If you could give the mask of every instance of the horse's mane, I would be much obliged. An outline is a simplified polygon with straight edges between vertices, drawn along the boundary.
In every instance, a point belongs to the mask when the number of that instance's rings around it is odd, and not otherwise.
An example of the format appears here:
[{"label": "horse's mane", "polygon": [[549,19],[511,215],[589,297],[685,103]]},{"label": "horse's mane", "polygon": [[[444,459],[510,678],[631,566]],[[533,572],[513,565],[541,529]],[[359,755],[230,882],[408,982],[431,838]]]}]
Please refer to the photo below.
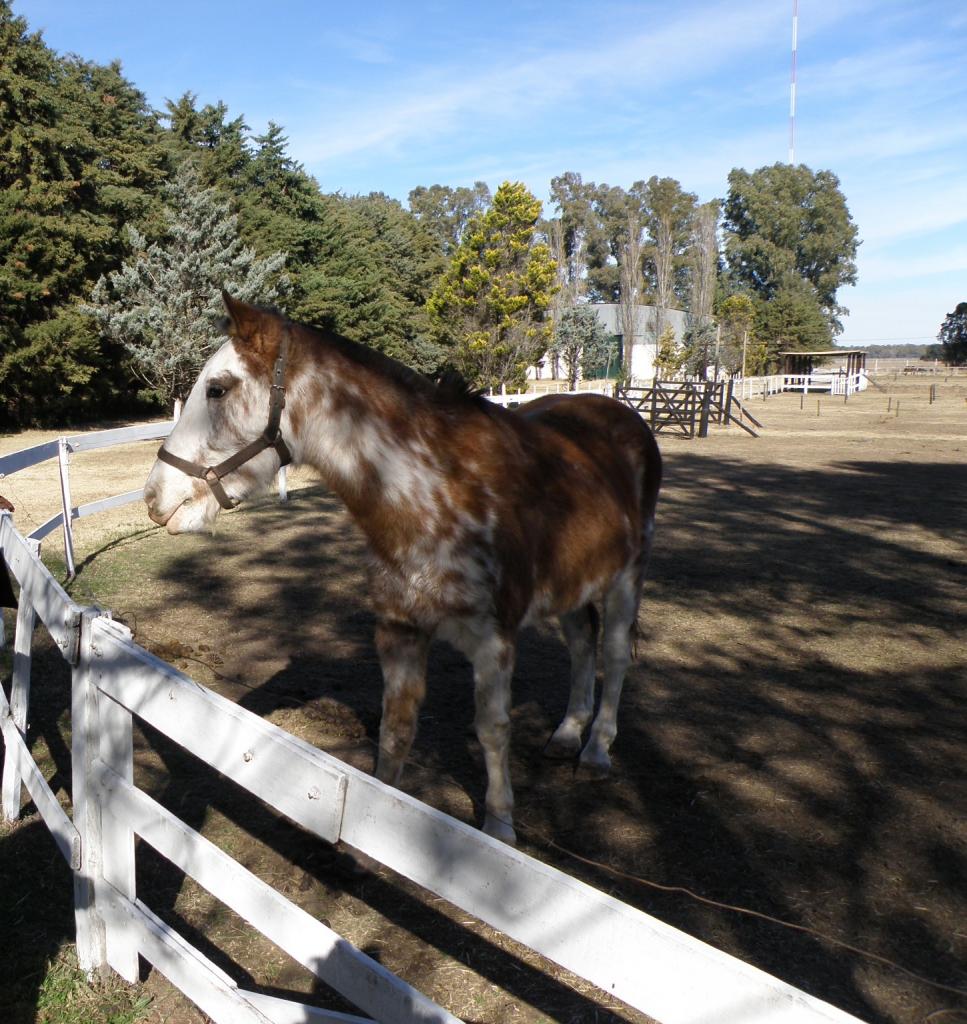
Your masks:
[{"label": "horse's mane", "polygon": [[327,328],[293,324],[308,333],[316,343],[331,346],[354,363],[372,370],[400,384],[407,390],[425,397],[437,404],[454,406],[467,405],[482,407],[491,405],[483,399],[483,390],[473,388],[456,369],[446,368],[431,377],[380,351],[364,344],[353,341]]},{"label": "horse's mane", "polygon": [[484,402],[484,389],[478,388],[473,388],[460,372],[452,368],[446,368],[434,378],[437,398],[443,402],[480,404]]},{"label": "horse's mane", "polygon": [[[256,306],[259,312],[278,320],[280,325],[310,338],[312,343],[334,348],[351,361],[376,372],[402,385],[405,389],[421,395],[438,404],[452,406],[473,406],[490,409],[494,407],[483,398],[484,390],[472,387],[458,370],[451,368],[445,368],[431,377],[420,372],[392,357],[369,346],[351,340],[324,326],[301,324],[291,320],[279,309],[269,306]],[[223,332],[228,334],[231,321],[228,316],[219,323]]]}]

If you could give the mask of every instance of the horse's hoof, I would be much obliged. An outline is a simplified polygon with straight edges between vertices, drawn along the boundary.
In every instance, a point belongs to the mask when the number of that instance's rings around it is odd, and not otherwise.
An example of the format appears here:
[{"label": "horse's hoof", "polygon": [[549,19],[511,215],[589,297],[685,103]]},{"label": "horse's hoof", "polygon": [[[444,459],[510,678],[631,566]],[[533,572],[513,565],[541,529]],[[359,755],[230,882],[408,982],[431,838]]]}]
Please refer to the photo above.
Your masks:
[{"label": "horse's hoof", "polygon": [[516,846],[516,834],[513,826],[506,821],[487,814],[482,831],[486,834],[511,846]]},{"label": "horse's hoof", "polygon": [[573,760],[579,752],[580,748],[580,744],[567,741],[558,740],[553,737],[547,743],[543,750],[543,756],[551,760],[562,761]]},{"label": "horse's hoof", "polygon": [[603,760],[596,760],[582,757],[579,761],[575,771],[575,776],[578,781],[599,781],[605,779],[609,776],[611,767],[610,759]]}]

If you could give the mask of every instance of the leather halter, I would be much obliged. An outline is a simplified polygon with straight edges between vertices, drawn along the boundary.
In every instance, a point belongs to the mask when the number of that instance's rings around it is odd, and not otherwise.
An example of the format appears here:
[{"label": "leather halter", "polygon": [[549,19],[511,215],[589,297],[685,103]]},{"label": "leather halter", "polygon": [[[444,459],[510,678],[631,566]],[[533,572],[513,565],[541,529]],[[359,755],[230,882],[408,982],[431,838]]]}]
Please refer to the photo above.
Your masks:
[{"label": "leather halter", "polygon": [[274,366],[270,395],[269,417],[267,425],[262,435],[216,466],[204,466],[181,458],[166,450],[163,443],[157,454],[158,459],[190,476],[205,480],[222,509],[231,510],[242,500],[228,496],[220,480],[268,448],[274,449],[280,460],[280,468],[292,462],[292,456],[280,432],[281,415],[285,405],[285,391],[284,380],[289,338],[286,333],[282,339],[278,356]]}]

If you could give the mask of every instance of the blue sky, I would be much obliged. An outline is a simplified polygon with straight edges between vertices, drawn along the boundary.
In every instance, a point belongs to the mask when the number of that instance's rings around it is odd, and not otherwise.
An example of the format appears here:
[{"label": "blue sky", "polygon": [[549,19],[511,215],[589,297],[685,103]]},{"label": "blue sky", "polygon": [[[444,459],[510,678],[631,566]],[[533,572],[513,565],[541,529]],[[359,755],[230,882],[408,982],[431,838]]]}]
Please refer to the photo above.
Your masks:
[{"label": "blue sky", "polygon": [[[521,180],[546,203],[551,177],[567,171],[620,187],[654,175],[674,177],[703,200],[724,196],[732,167],[755,168],[787,159],[792,0],[577,2],[327,2],[323,0],[165,0],[13,0],[13,8],[57,50],[104,62],[119,58],[126,74],[156,108],[190,90],[204,103],[222,100],[258,133],[271,118],[285,127],[293,154],[329,192],[384,192],[403,200],[414,186]],[[944,316],[967,297],[967,6],[959,0],[799,0],[796,161],[837,174],[863,241],[858,258],[858,285],[840,292],[840,300],[851,309],[840,344],[933,339]]]}]

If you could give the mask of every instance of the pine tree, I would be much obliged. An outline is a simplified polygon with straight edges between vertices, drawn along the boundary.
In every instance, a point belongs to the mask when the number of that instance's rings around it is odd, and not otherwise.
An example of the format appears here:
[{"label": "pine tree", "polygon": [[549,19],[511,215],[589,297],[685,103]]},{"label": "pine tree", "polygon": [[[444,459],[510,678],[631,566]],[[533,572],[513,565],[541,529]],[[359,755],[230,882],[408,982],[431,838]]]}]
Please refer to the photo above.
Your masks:
[{"label": "pine tree", "polygon": [[551,342],[548,348],[548,354],[557,357],[564,366],[569,390],[574,390],[579,374],[587,378],[593,376],[602,369],[617,363],[617,347],[615,339],[608,334],[600,322],[594,309],[587,305],[571,307],[563,311],[555,325]]},{"label": "pine tree", "polygon": [[154,191],[165,165],[157,129],[143,96],[123,78],[118,65],[100,66],[75,57],[59,59],[37,34],[28,34],[26,21],[13,15],[7,0],[0,0],[0,387],[3,395],[0,418],[19,425],[38,419],[81,415],[97,401],[102,407],[124,391],[117,353],[104,346],[75,306],[102,273],[120,264],[120,224],[150,218]]},{"label": "pine tree", "polygon": [[142,233],[130,225],[127,233],[132,255],[120,269],[100,278],[84,311],[94,318],[104,335],[122,344],[138,377],[147,385],[149,395],[164,404],[185,397],[202,363],[224,340],[217,326],[224,312],[219,295],[222,286],[242,300],[265,304],[277,298],[288,283],[282,272],[286,255],[280,252],[261,259],[238,238],[237,218],[213,189],[201,189],[193,162],[185,160],[173,181],[166,186],[168,230],[163,240],[149,244]]},{"label": "pine tree", "polygon": [[471,382],[484,387],[523,385],[527,367],[538,361],[547,349],[551,326],[544,318],[555,286],[556,268],[546,244],[534,242],[535,227],[541,214],[541,203],[520,183],[504,182],[498,189],[489,210],[472,218],[449,266],[427,303],[438,339],[450,349],[450,361]]},{"label": "pine tree", "polygon": [[947,314],[941,326],[938,336],[939,345],[932,348],[941,347],[941,358],[949,365],[962,365],[967,364],[967,302],[960,302],[951,313]]},{"label": "pine tree", "polygon": [[778,364],[778,353],[782,351],[820,351],[830,348],[832,341],[828,320],[811,284],[794,274],[788,275],[770,299],[757,298],[754,334],[766,346],[764,363]]}]

